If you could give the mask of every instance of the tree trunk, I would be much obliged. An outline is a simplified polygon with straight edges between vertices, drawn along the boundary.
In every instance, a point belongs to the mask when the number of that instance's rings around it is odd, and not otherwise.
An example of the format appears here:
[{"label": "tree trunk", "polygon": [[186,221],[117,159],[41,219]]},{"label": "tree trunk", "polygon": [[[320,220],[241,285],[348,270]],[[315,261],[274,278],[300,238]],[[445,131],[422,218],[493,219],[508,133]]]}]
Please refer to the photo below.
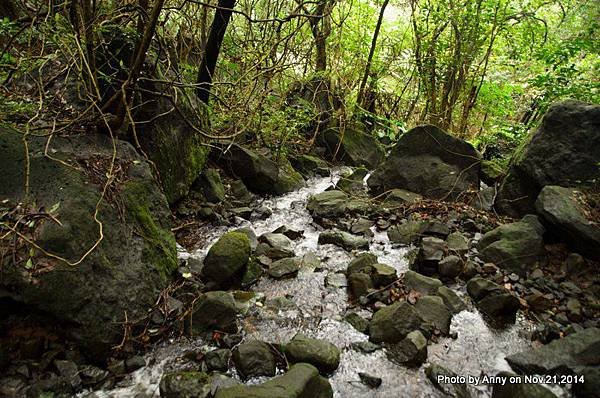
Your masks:
[{"label": "tree trunk", "polygon": [[224,36],[231,17],[232,11],[235,5],[235,0],[219,0],[217,9],[215,13],[213,21],[203,54],[203,58],[198,72],[197,83],[197,95],[200,100],[208,105],[213,77]]},{"label": "tree trunk", "polygon": [[380,10],[379,17],[375,28],[369,53],[367,63],[365,67],[365,71],[360,86],[357,100],[357,104],[361,107],[366,108],[366,104],[363,103],[364,93],[369,75],[373,57],[377,42],[385,10],[388,4],[389,0],[384,0]]}]

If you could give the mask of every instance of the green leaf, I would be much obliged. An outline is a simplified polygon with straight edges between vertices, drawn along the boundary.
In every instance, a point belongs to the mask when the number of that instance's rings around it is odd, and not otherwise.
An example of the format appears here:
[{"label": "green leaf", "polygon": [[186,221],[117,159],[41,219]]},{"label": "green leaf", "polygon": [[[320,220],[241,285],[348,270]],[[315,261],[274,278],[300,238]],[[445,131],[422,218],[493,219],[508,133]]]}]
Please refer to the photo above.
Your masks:
[{"label": "green leaf", "polygon": [[52,206],[48,212],[50,213],[54,213],[58,210],[60,206],[60,202],[55,203],[53,206]]},{"label": "green leaf", "polygon": [[25,268],[28,269],[32,269],[33,267],[33,262],[31,258],[29,258],[26,263]]}]

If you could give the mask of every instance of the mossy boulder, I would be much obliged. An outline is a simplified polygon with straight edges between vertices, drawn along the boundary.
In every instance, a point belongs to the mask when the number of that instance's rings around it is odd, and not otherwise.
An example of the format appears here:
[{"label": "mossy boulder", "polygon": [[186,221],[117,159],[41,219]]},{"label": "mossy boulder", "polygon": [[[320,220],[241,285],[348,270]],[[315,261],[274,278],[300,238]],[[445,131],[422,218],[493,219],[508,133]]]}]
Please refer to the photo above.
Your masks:
[{"label": "mossy boulder", "polygon": [[[104,200],[100,200],[114,147],[108,137],[88,135],[67,139],[55,138],[48,147],[54,157],[66,163],[61,163],[44,156],[45,138],[29,137],[29,200],[49,210],[59,202],[56,216],[60,224],[47,220],[39,223],[36,232],[36,242],[45,250],[65,259],[73,265],[37,253],[32,259],[32,267],[29,271],[20,264],[13,264],[10,256],[4,258],[2,287],[17,300],[60,321],[66,334],[74,339],[92,360],[101,361],[109,354],[110,348],[122,338],[122,327],[126,314],[129,319],[143,319],[154,304],[160,291],[166,287],[177,264],[175,240],[170,230],[170,213],[166,199],[152,177],[150,167],[127,142],[116,140],[116,163],[122,171],[116,178]],[[17,202],[25,200],[25,152],[21,133],[0,126],[0,167],[3,171],[0,186],[0,198]],[[102,170],[96,174],[89,164],[94,164]]]},{"label": "mossy boulder", "polygon": [[299,172],[305,177],[311,177],[315,175],[326,176],[330,174],[329,166],[326,161],[316,156],[305,154],[290,158],[290,162],[294,168]]},{"label": "mossy boulder", "polygon": [[180,372],[173,372],[164,374],[161,379],[159,386],[160,396],[166,398],[206,398],[211,396],[211,377],[207,374],[203,372],[189,371],[182,371]]},{"label": "mossy boulder", "polygon": [[268,343],[256,340],[252,340],[241,344],[233,350],[232,358],[238,372],[243,379],[264,376],[274,376],[276,371],[276,359]]},{"label": "mossy boulder", "polygon": [[289,343],[285,345],[284,350],[286,357],[290,363],[298,363],[302,362],[311,364],[319,370],[321,374],[330,374],[338,368],[340,360],[340,349],[334,345],[326,341],[307,337],[299,332]]},{"label": "mossy boulder", "polygon": [[290,192],[294,191],[303,187],[305,183],[304,179],[301,174],[292,167],[290,163],[287,159],[283,159],[279,165],[279,171],[277,180],[273,187],[273,193],[277,195],[281,195]]},{"label": "mossy boulder", "polygon": [[321,133],[318,138],[318,144],[325,147],[328,158],[335,161],[340,161],[351,166],[364,166],[372,169],[378,166],[384,157],[384,151],[375,137],[366,132],[362,125],[352,125],[342,129],[335,127],[328,128]]},{"label": "mossy boulder", "polygon": [[600,170],[598,163],[600,156],[600,105],[570,100],[553,104],[544,116],[540,125],[522,151],[518,152],[511,161],[508,173],[498,191],[495,208],[515,218],[535,212],[535,200],[544,186],[554,185],[580,188],[591,185],[600,178]]},{"label": "mossy boulder", "polygon": [[250,241],[247,235],[241,232],[232,232],[225,233],[210,249],[204,261],[204,266],[202,269],[202,277],[219,285],[225,285],[233,283],[240,279],[250,258],[251,250]]},{"label": "mossy boulder", "polygon": [[215,203],[219,203],[225,200],[225,189],[222,182],[220,174],[218,170],[213,168],[208,168],[202,173],[198,179],[195,184],[195,188],[199,189],[203,194],[206,199],[210,202]]},{"label": "mossy boulder", "polygon": [[434,199],[457,199],[466,191],[479,189],[479,171],[480,155],[469,143],[453,136],[432,125],[427,125],[414,128],[401,136],[388,157],[372,174],[367,182],[371,190],[378,195],[395,188],[404,189]]},{"label": "mossy boulder", "polygon": [[499,323],[514,323],[517,311],[520,309],[520,303],[518,299],[503,287],[491,281],[479,277],[475,277],[467,282],[467,290],[469,294],[473,299],[478,309],[493,320]]},{"label": "mossy boulder", "polygon": [[338,190],[331,190],[316,194],[310,197],[307,204],[307,208],[313,217],[320,218],[324,218],[335,217],[344,215],[347,209],[347,205],[349,198],[347,194]]},{"label": "mossy boulder", "polygon": [[229,292],[221,291],[212,291],[201,295],[195,302],[191,316],[191,326],[192,332],[197,333],[208,331],[216,330],[224,332],[233,333],[237,332],[236,316],[238,312],[233,294]]},{"label": "mossy boulder", "polygon": [[384,307],[375,313],[369,325],[369,333],[371,341],[377,343],[385,342],[390,343],[395,343],[400,341],[406,337],[406,335],[414,330],[418,330],[424,322],[413,306],[407,302],[397,302],[388,306]]},{"label": "mossy boulder", "polygon": [[320,376],[317,368],[309,364],[303,363],[299,363],[291,366],[289,370],[284,374],[259,385],[243,385],[220,389],[216,393],[215,398],[322,398],[333,398],[333,390],[327,379]]}]

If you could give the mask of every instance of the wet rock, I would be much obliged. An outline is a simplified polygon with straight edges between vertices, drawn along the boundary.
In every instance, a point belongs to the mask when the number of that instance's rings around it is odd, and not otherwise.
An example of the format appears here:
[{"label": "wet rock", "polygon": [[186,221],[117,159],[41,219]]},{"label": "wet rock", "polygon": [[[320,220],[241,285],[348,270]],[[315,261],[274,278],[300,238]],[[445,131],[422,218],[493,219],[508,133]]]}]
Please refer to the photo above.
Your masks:
[{"label": "wet rock", "polygon": [[126,359],[125,362],[125,366],[127,370],[127,372],[132,372],[145,366],[146,366],[146,361],[144,357],[140,355],[136,355],[134,356]]},{"label": "wet rock", "polygon": [[186,371],[178,372],[167,373],[162,376],[159,386],[160,396],[167,398],[206,398],[210,396],[211,392],[211,377],[204,372]]},{"label": "wet rock", "polygon": [[258,239],[253,229],[249,227],[244,227],[236,229],[232,232],[242,233],[245,234],[248,238],[250,244],[251,250],[252,251],[256,250],[258,243]]},{"label": "wet rock", "polygon": [[330,172],[328,164],[323,160],[315,156],[305,154],[290,158],[290,162],[294,168],[304,176],[309,177],[316,175],[324,176],[328,176]]},{"label": "wet rock", "polygon": [[220,389],[216,393],[215,398],[272,398],[276,397],[281,398],[333,398],[333,391],[327,379],[320,376],[318,370],[312,365],[303,363],[299,363],[291,366],[288,372],[259,385],[243,385]]},{"label": "wet rock", "polygon": [[348,195],[341,191],[335,190],[327,191],[311,196],[309,199],[306,207],[314,218],[333,218],[345,215],[347,207],[347,203],[349,200]]},{"label": "wet rock", "polygon": [[101,383],[107,379],[111,374],[107,371],[91,365],[87,365],[82,367],[79,373],[83,383],[83,385],[88,386],[95,386]]},{"label": "wet rock", "polygon": [[365,353],[372,353],[382,348],[380,345],[372,343],[373,342],[367,341],[364,341],[360,342],[354,342],[350,345],[353,350],[359,351]]},{"label": "wet rock", "polygon": [[272,232],[275,234],[282,234],[289,238],[289,239],[294,240],[301,239],[299,238],[303,237],[304,231],[299,231],[291,229],[285,226],[281,226],[279,227]]},{"label": "wet rock", "polygon": [[257,282],[264,273],[264,270],[261,264],[255,258],[251,258],[248,262],[246,269],[241,279],[241,286],[245,288],[252,285]]},{"label": "wet rock", "polygon": [[269,276],[278,279],[287,278],[295,276],[298,272],[300,268],[301,264],[301,260],[298,258],[284,258],[274,262],[270,266],[268,272]]},{"label": "wet rock", "polygon": [[292,246],[292,242],[286,235],[275,233],[267,233],[259,236],[259,241],[261,244],[257,247],[256,254],[259,255],[265,255],[271,259],[276,260],[295,256]]},{"label": "wet rock", "polygon": [[254,209],[252,213],[251,218],[253,218],[261,220],[265,220],[269,218],[272,214],[273,213],[271,209],[269,207],[265,206],[259,206],[258,208]]},{"label": "wet rock", "polygon": [[542,237],[544,229],[535,216],[526,216],[521,221],[509,224],[502,225],[495,229],[485,234],[479,242],[477,247],[483,260],[494,263],[506,270],[524,276],[531,270],[544,252],[543,241]]},{"label": "wet rock", "polygon": [[242,218],[246,220],[250,220],[252,216],[253,210],[252,208],[246,206],[242,207],[229,209],[229,211],[233,216]]},{"label": "wet rock", "polygon": [[369,249],[369,243],[368,239],[356,236],[346,232],[342,231],[326,231],[319,234],[318,240],[319,244],[333,244],[342,248],[349,251],[353,250],[362,249]]},{"label": "wet rock", "polygon": [[363,218],[359,218],[357,221],[352,224],[350,228],[350,232],[354,234],[358,234],[362,235],[366,237],[371,237],[373,236],[373,232],[371,230],[372,225],[373,227],[373,222],[367,219]]},{"label": "wet rock", "polygon": [[586,262],[584,258],[580,255],[576,253],[572,253],[565,259],[565,266],[566,270],[569,275],[573,275],[578,273],[586,269]]},{"label": "wet rock", "polygon": [[423,231],[424,235],[436,237],[442,239],[446,239],[450,233],[450,230],[447,224],[439,221],[430,221],[425,224]]},{"label": "wet rock", "polygon": [[361,272],[369,275],[372,271],[372,265],[376,264],[378,261],[377,257],[371,253],[367,252],[364,252],[355,257],[348,265],[346,273],[348,276],[354,273]]},{"label": "wet rock", "polygon": [[382,382],[382,379],[378,377],[374,376],[371,375],[367,373],[359,372],[358,375],[362,383],[371,388],[375,389],[381,386]]},{"label": "wet rock", "polygon": [[236,203],[244,205],[248,205],[253,201],[255,197],[247,188],[241,180],[233,180],[230,185],[230,193]]},{"label": "wet rock", "polygon": [[516,314],[520,307],[519,300],[502,287],[488,280],[478,277],[474,277],[467,284],[467,290],[469,294],[474,300],[478,309],[485,314],[496,320],[501,321],[514,322]]},{"label": "wet rock", "polygon": [[214,203],[218,203],[222,202],[225,198],[225,190],[218,169],[209,168],[204,170],[195,184],[195,188],[199,188],[202,192],[204,196],[209,202]]},{"label": "wet rock", "polygon": [[360,167],[354,170],[352,174],[348,176],[341,176],[336,185],[334,189],[340,190],[349,194],[354,195],[364,189],[363,181],[368,173],[368,169]]},{"label": "wet rock", "polygon": [[437,364],[432,364],[424,369],[427,377],[435,387],[447,396],[459,398],[469,398],[472,396],[466,383],[459,383],[443,382],[447,378],[457,377],[457,374]]},{"label": "wet rock", "polygon": [[462,272],[463,266],[462,260],[457,256],[451,255],[442,259],[438,264],[438,271],[441,276],[448,278],[456,278]]},{"label": "wet rock", "polygon": [[325,285],[328,287],[339,288],[348,286],[348,283],[345,275],[340,273],[331,273],[326,276],[325,281]]},{"label": "wet rock", "polygon": [[494,203],[494,199],[496,196],[497,189],[494,187],[487,187],[480,190],[472,200],[470,204],[474,209],[485,211],[492,211]]},{"label": "wet rock", "polygon": [[388,346],[386,353],[388,358],[393,362],[402,365],[413,367],[418,367],[427,360],[427,340],[420,331],[415,330],[409,333],[404,339],[397,343]]},{"label": "wet rock", "polygon": [[572,188],[565,188],[557,186],[546,186],[541,191],[535,203],[536,210],[548,227],[550,232],[566,242],[571,248],[579,253],[595,258],[600,259],[600,225],[592,220],[584,214],[582,206],[585,201],[585,197],[582,192]]},{"label": "wet rock", "polygon": [[396,269],[388,265],[384,264],[377,263],[370,266],[372,267],[371,275],[370,275],[375,287],[383,287],[389,285],[398,279]]},{"label": "wet rock", "polygon": [[518,217],[535,211],[535,201],[543,187],[549,185],[557,185],[578,187],[589,184],[598,177],[598,159],[600,159],[600,135],[597,128],[600,117],[600,106],[570,100],[552,105],[545,115],[540,126],[524,149],[513,159],[507,176],[501,184],[496,202],[496,208],[514,217]]},{"label": "wet rock", "polygon": [[431,275],[437,272],[438,264],[443,257],[447,249],[445,241],[435,237],[424,237],[421,242],[421,245],[417,259],[416,264],[420,273],[427,275]]},{"label": "wet rock", "polygon": [[554,306],[554,302],[551,297],[542,293],[536,289],[531,289],[531,294],[527,295],[525,299],[530,308],[535,311],[539,312],[544,311],[553,307]]},{"label": "wet rock", "polygon": [[265,305],[270,308],[278,310],[282,310],[291,309],[296,307],[296,305],[293,301],[288,298],[284,296],[280,296],[278,297],[270,298],[266,300]]},{"label": "wet rock", "polygon": [[231,351],[228,349],[216,349],[205,354],[204,359],[205,363],[209,371],[227,371],[229,366],[229,360],[231,356]]},{"label": "wet rock", "polygon": [[446,244],[449,251],[456,253],[460,255],[466,253],[469,249],[469,241],[462,233],[458,232],[450,233],[446,239]]},{"label": "wet rock", "polygon": [[414,271],[408,270],[404,275],[404,283],[406,287],[409,291],[414,290],[418,292],[422,295],[429,295],[436,294],[440,286],[442,286],[442,282],[438,279],[433,278],[422,275]]},{"label": "wet rock", "polygon": [[218,291],[212,291],[204,294],[197,300],[194,306],[192,316],[192,331],[199,332],[209,330],[216,330],[235,333],[237,330],[236,319],[237,311],[234,298],[230,292]]},{"label": "wet rock", "polygon": [[366,296],[373,288],[373,284],[370,276],[360,272],[351,274],[348,278],[348,283],[349,289],[351,293],[354,298],[358,298],[362,296]]},{"label": "wet rock", "polygon": [[238,372],[243,379],[262,376],[274,376],[276,369],[276,359],[268,344],[257,340],[253,340],[241,344],[233,350],[232,358]]},{"label": "wet rock", "polygon": [[596,328],[589,328],[579,332],[568,336],[562,339],[552,341],[548,344],[536,349],[532,349],[508,356],[506,359],[512,368],[520,373],[531,374],[568,374],[577,373],[578,367],[592,366],[596,366],[600,365],[600,329]]},{"label": "wet rock", "polygon": [[439,330],[444,335],[448,335],[450,330],[450,325],[452,314],[446,306],[442,298],[437,296],[422,296],[417,302],[414,307],[417,314],[429,325],[435,329]]},{"label": "wet rock", "polygon": [[321,262],[320,260],[315,253],[311,252],[307,252],[302,258],[302,263],[301,267],[305,269],[313,271],[321,267]]},{"label": "wet rock", "polygon": [[418,242],[426,225],[426,223],[422,221],[414,220],[408,220],[401,224],[390,227],[387,231],[387,235],[390,242],[395,243],[406,245],[412,244]]},{"label": "wet rock", "polygon": [[394,188],[399,188],[420,194],[426,197],[436,199],[453,199],[459,196],[462,192],[472,189],[477,190],[479,186],[479,153],[468,143],[452,136],[434,126],[428,125],[414,128],[402,136],[392,150],[386,161],[377,169],[373,173],[368,182],[370,189],[379,194]]},{"label": "wet rock", "polygon": [[258,194],[272,194],[279,177],[279,170],[277,164],[263,155],[235,144],[227,146],[227,150],[223,152],[219,151],[217,160],[219,164],[233,174],[241,178],[245,186],[251,191]]},{"label": "wet rock", "polygon": [[354,327],[356,330],[362,333],[367,333],[369,325],[369,321],[363,318],[363,317],[356,313],[348,313],[344,318],[344,320]]},{"label": "wet rock", "polygon": [[384,205],[389,206],[395,206],[405,204],[411,204],[422,200],[422,196],[416,193],[401,189],[393,189],[386,194],[384,201]]},{"label": "wet rock", "polygon": [[398,302],[381,309],[374,314],[369,326],[369,330],[370,340],[376,343],[384,342],[391,343],[395,343],[401,341],[408,333],[421,327],[423,320],[415,310],[413,306],[406,302]]},{"label": "wet rock", "polygon": [[273,187],[273,193],[277,195],[283,195],[283,194],[297,190],[305,186],[305,182],[301,174],[294,169],[286,158],[282,158],[279,162],[279,171],[277,179]]},{"label": "wet rock", "polygon": [[316,367],[321,374],[330,374],[338,368],[340,360],[340,350],[334,345],[326,341],[307,337],[299,332],[289,343],[285,345],[284,352],[287,358],[290,363],[308,363]]},{"label": "wet rock", "polygon": [[202,277],[219,285],[224,285],[230,283],[239,278],[249,260],[251,251],[250,240],[246,234],[238,232],[228,232],[219,238],[219,239],[209,250],[204,262],[204,266],[202,270]]},{"label": "wet rock", "polygon": [[[505,385],[497,384],[493,384],[492,398],[556,398],[555,394],[541,385],[528,383],[511,383],[507,382]],[[497,376],[509,378],[515,375],[509,372],[501,372]]]},{"label": "wet rock", "polygon": [[456,314],[466,309],[466,305],[462,299],[458,297],[458,295],[451,289],[445,286],[440,286],[437,290],[437,296],[441,297],[444,303],[451,313]]}]

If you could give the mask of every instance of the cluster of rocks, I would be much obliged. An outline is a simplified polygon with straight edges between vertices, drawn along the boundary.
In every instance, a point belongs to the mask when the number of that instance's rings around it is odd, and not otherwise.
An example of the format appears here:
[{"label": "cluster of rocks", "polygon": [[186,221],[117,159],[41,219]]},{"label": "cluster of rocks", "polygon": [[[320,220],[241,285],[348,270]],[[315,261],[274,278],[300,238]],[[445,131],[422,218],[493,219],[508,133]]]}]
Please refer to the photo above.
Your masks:
[{"label": "cluster of rocks", "polygon": [[[326,377],[338,368],[340,360],[340,350],[334,345],[323,340],[311,338],[299,333],[287,343],[279,346],[256,340],[240,342],[229,348],[219,348],[200,355],[193,352],[191,356],[200,364],[193,370],[172,372],[163,374],[160,384],[161,397],[266,397],[298,398],[306,396],[324,398],[333,397],[333,391]],[[240,379],[244,381],[260,377],[274,377],[279,369],[286,372],[282,375],[261,384],[253,385],[243,385],[239,381],[223,374],[234,366]],[[285,368],[289,364],[289,369]]]}]

